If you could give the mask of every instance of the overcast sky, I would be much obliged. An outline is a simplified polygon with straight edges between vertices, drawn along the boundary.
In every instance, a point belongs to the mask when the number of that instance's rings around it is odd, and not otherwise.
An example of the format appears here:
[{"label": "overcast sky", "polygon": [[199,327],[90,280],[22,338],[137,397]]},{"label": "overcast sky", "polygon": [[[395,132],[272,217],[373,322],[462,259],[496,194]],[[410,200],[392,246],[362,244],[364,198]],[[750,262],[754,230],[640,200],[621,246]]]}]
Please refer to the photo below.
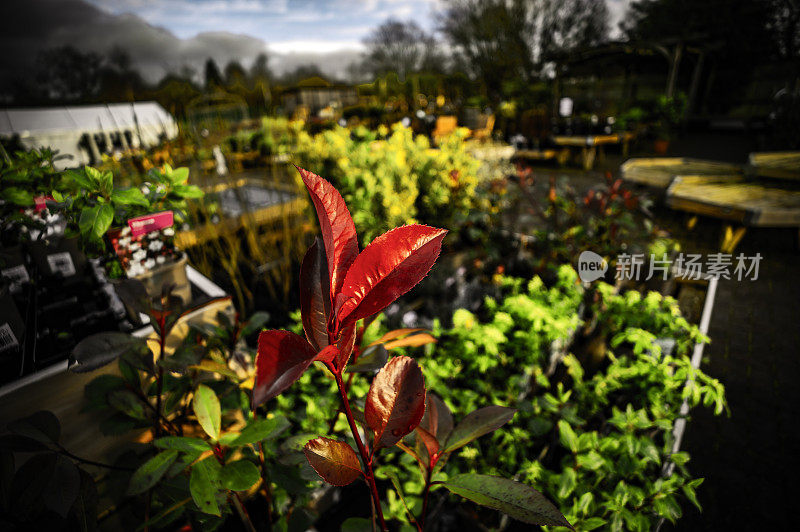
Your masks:
[{"label": "overcast sky", "polygon": [[[269,52],[271,67],[279,73],[302,64],[315,63],[330,75],[341,76],[349,63],[357,59],[363,38],[374,28],[390,17],[415,21],[424,28],[434,31],[436,10],[440,8],[438,0],[59,0],[0,0],[0,81],[14,75],[22,75],[33,64],[40,50],[68,44],[85,51],[94,51],[104,55],[115,45],[128,51],[139,69],[151,82],[186,65],[199,69],[207,57],[213,57],[222,67],[231,60],[237,60],[248,67],[259,53]],[[607,0],[611,14],[611,24],[614,29],[630,0]]]}]

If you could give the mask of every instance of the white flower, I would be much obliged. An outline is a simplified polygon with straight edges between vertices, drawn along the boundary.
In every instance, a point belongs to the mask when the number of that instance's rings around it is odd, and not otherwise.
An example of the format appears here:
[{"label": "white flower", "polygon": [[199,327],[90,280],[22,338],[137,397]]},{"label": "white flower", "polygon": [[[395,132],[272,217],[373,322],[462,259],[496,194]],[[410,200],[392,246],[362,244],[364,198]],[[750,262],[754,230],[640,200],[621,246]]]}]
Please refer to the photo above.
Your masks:
[{"label": "white flower", "polygon": [[162,255],[160,255],[156,257],[156,263],[158,264],[162,264],[166,261],[166,257]]},{"label": "white flower", "polygon": [[131,233],[131,230],[129,226],[125,226],[127,227],[123,227],[119,235],[124,237],[127,236]]},{"label": "white flower", "polygon": [[149,270],[155,267],[156,263],[154,259],[150,258],[151,259],[147,259],[144,263],[144,268]]},{"label": "white flower", "polygon": [[164,229],[163,228],[162,234],[165,236],[170,237],[175,235],[175,231],[173,227],[168,227]]},{"label": "white flower", "polygon": [[141,249],[135,252],[134,252],[132,256],[133,260],[143,260],[147,255],[147,254],[146,250]]},{"label": "white flower", "polygon": [[162,241],[158,240],[153,240],[155,241],[150,242],[148,246],[148,248],[152,251],[158,251],[162,249],[164,244]]}]

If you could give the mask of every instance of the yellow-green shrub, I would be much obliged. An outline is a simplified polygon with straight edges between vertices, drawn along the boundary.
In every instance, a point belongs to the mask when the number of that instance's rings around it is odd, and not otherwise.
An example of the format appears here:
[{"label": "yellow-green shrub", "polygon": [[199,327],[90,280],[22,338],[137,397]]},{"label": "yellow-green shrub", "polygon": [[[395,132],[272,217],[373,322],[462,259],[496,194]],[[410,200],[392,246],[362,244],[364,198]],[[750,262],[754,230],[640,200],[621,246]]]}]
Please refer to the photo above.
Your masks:
[{"label": "yellow-green shrub", "polygon": [[360,127],[353,131],[339,127],[312,136],[303,131],[297,132],[296,163],[330,180],[342,192],[365,244],[382,232],[400,225],[417,222],[457,229],[459,223],[474,206],[479,163],[465,152],[463,141],[466,131],[461,129],[442,142],[439,149],[432,149],[427,139],[422,136],[414,136],[411,130],[396,123],[390,130],[382,126],[376,133]]}]

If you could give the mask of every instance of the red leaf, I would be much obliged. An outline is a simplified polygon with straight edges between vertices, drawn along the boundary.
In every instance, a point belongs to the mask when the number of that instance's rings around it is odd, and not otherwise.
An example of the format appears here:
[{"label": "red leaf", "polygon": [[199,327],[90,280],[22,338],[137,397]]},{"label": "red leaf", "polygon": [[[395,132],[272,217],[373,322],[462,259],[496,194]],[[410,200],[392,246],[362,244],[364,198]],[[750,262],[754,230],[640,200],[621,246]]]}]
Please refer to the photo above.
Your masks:
[{"label": "red leaf", "polygon": [[352,323],[351,325],[347,326],[339,332],[339,336],[337,339],[336,345],[339,351],[336,362],[336,367],[341,371],[343,371],[355,347],[356,333],[356,323]]},{"label": "red leaf", "polygon": [[309,192],[319,220],[324,244],[330,283],[330,293],[332,297],[340,291],[345,274],[359,253],[356,230],[350,214],[343,199],[337,190],[329,182],[317,175],[297,167]]},{"label": "red leaf", "polygon": [[340,293],[336,297],[337,323],[352,322],[379,312],[413,287],[427,275],[440,253],[442,240],[448,231],[422,225],[410,225],[397,228],[378,237],[359,254],[348,271]]},{"label": "red leaf", "polygon": [[288,331],[276,330],[268,330],[260,333],[258,340],[258,350],[255,362],[256,372],[252,396],[252,408],[256,407],[281,393],[297,380],[313,361],[317,353],[305,339],[298,335]]},{"label": "red leaf", "polygon": [[338,348],[334,344],[326,347],[320,352],[315,357],[314,361],[318,361],[322,362],[327,365],[336,360],[339,354]]},{"label": "red leaf", "polygon": [[325,254],[324,245],[318,237],[307,252],[303,260],[300,273],[300,299],[302,322],[306,336],[314,349],[320,351],[329,345],[328,327],[331,305],[329,276]]},{"label": "red leaf", "polygon": [[427,460],[431,467],[433,464],[433,457],[438,454],[440,446],[435,436],[420,426],[415,429],[427,452]]},{"label": "red leaf", "polygon": [[420,426],[436,437],[441,444],[446,440],[453,428],[454,422],[452,414],[446,404],[436,395],[432,393],[428,393],[426,397],[426,408],[425,413],[420,423]]},{"label": "red leaf", "polygon": [[322,437],[308,441],[303,451],[313,469],[318,473],[321,478],[330,484],[338,486],[348,485],[355,480],[362,474],[360,462],[353,448],[346,443]]},{"label": "red leaf", "polygon": [[415,361],[409,357],[402,356],[391,359],[378,373],[373,381],[367,396],[365,408],[365,417],[367,424],[375,433],[375,448],[392,446],[418,426],[425,410],[425,387],[421,370]]}]

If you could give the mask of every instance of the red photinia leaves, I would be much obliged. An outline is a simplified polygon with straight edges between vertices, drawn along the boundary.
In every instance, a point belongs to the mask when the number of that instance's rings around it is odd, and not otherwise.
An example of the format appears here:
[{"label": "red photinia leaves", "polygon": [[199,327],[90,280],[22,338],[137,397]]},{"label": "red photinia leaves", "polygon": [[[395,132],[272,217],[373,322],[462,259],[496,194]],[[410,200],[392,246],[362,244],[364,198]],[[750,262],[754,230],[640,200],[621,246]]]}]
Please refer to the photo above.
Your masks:
[{"label": "red photinia leaves", "polygon": [[312,467],[322,479],[330,484],[338,486],[346,486],[355,480],[362,474],[360,462],[353,448],[346,443],[323,437],[319,437],[308,442],[304,447],[303,451]]},{"label": "red photinia leaves", "polygon": [[356,258],[359,252],[356,230],[350,214],[343,199],[337,190],[327,181],[319,176],[298,167],[300,173],[304,183],[309,192],[319,219],[327,260],[331,295],[337,294],[340,290],[346,272]]},{"label": "red photinia leaves", "polygon": [[436,438],[441,443],[445,442],[453,428],[454,424],[452,413],[445,403],[436,395],[432,393],[428,393],[426,397],[426,408],[425,413],[420,423],[420,427],[425,429]]},{"label": "red photinia leaves", "polygon": [[297,380],[314,360],[318,354],[305,339],[298,335],[288,331],[276,330],[268,330],[260,333],[258,340],[258,351],[255,363],[256,370],[255,379],[252,395],[252,408],[256,407],[281,393]]},{"label": "red photinia leaves", "polygon": [[409,357],[401,356],[392,359],[381,369],[373,380],[367,396],[364,413],[367,425],[375,432],[375,449],[394,445],[404,436],[412,432],[419,424],[425,410],[425,387],[421,370],[415,361]]},{"label": "red photinia leaves", "polygon": [[300,274],[300,299],[302,322],[305,333],[310,343],[318,352],[330,344],[328,328],[331,306],[329,275],[324,245],[318,237],[307,252],[302,262]]},{"label": "red photinia leaves", "polygon": [[413,287],[425,277],[437,259],[446,230],[422,225],[410,225],[394,229],[378,237],[361,252],[350,267],[344,279],[341,292],[335,295],[334,299],[338,323],[353,322],[379,312]]},{"label": "red photinia leaves", "polygon": [[429,467],[433,467],[435,459],[437,459],[439,453],[440,445],[436,437],[425,429],[419,426],[415,429],[427,452],[427,460],[429,464]]}]

